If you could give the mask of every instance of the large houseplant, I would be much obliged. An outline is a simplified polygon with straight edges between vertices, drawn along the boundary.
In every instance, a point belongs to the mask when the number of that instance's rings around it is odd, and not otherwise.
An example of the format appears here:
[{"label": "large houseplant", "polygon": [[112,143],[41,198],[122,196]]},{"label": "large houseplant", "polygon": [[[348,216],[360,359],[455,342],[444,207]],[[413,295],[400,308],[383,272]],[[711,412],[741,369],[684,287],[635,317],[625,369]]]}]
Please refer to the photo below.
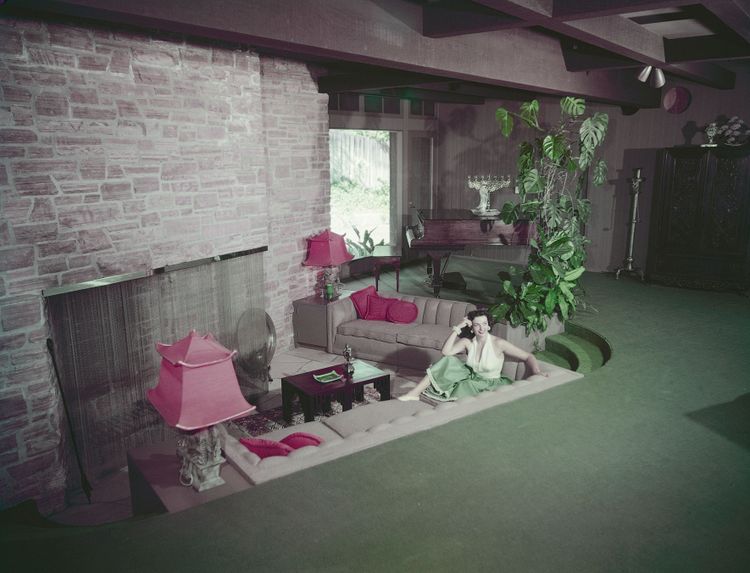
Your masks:
[{"label": "large houseplant", "polygon": [[560,118],[556,125],[544,126],[538,121],[539,105],[538,100],[522,103],[518,114],[503,108],[497,108],[496,115],[502,135],[508,138],[513,130],[515,117],[538,134],[533,140],[521,143],[517,162],[518,174],[519,202],[506,202],[500,215],[506,224],[522,219],[533,221],[536,227],[536,238],[530,241],[531,248],[526,268],[500,272],[501,286],[496,303],[490,309],[495,319],[507,320],[513,326],[525,325],[527,332],[546,330],[548,319],[558,314],[565,321],[582,301],[578,281],[585,269],[585,237],[582,230],[590,214],[590,203],[584,194],[587,177],[590,170],[594,185],[601,185],[606,179],[607,167],[604,161],[595,157],[606,135],[608,124],[608,114],[596,112],[585,118],[586,105],[582,98],[564,97],[560,103]]}]

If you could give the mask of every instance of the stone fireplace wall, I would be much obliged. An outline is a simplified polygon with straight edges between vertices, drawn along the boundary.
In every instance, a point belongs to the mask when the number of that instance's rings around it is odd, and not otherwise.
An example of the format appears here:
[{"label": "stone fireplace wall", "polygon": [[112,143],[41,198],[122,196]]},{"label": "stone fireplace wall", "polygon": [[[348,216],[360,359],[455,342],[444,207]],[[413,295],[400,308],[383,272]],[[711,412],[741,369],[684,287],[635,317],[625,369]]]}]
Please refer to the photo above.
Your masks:
[{"label": "stone fireplace wall", "polygon": [[62,507],[66,487],[64,421],[45,343],[49,332],[41,290],[96,278],[153,268],[268,245],[264,258],[266,307],[275,322],[281,349],[291,345],[291,301],[313,292],[314,270],[302,267],[307,237],[329,226],[328,129],[327,96],[320,94],[305,64],[261,56],[248,47],[224,45],[164,34],[69,20],[0,19],[0,374],[0,503],[5,506],[34,497],[44,512]]}]

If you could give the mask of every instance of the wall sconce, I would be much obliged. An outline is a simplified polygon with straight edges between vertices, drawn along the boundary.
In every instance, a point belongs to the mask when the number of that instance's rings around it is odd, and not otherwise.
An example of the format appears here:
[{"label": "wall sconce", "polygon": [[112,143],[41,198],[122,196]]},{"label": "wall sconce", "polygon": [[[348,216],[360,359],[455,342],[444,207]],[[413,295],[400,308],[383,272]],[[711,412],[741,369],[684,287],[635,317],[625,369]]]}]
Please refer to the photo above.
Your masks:
[{"label": "wall sconce", "polygon": [[637,77],[638,80],[655,88],[660,88],[664,86],[666,82],[664,74],[660,68],[655,68],[649,65],[643,68]]}]

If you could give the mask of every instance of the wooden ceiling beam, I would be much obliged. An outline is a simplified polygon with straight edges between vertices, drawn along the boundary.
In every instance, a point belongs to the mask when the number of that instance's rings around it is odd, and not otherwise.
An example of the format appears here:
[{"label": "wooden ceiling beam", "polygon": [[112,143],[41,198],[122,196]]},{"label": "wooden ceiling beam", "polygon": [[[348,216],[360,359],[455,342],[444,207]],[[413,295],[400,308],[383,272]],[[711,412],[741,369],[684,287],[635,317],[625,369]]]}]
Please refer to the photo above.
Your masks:
[{"label": "wooden ceiling beam", "polygon": [[716,36],[701,36],[697,37],[674,39],[665,39],[665,57],[670,62],[724,60],[746,58],[750,57],[750,44],[740,40],[732,41]]},{"label": "wooden ceiling beam", "polygon": [[491,32],[457,36],[447,39],[435,39],[422,36],[421,5],[395,0],[305,0],[214,0],[210,2],[185,2],[181,0],[130,0],[126,3],[119,0],[24,0],[25,9],[43,9],[61,13],[203,36],[296,55],[302,60],[340,61],[555,95],[572,95],[599,102],[645,107],[659,106],[659,93],[626,74],[604,71],[577,74],[567,73],[557,38],[527,28],[511,29],[499,34]]},{"label": "wooden ceiling beam", "polygon": [[522,20],[512,16],[506,15],[480,5],[451,2],[433,2],[423,6],[423,34],[428,37],[435,38],[441,38],[459,35],[508,29],[528,25]]},{"label": "wooden ceiling beam", "polygon": [[572,72],[587,71],[599,69],[624,69],[644,66],[640,62],[579,42],[565,38],[560,40],[563,56],[567,70]]},{"label": "wooden ceiling beam", "polygon": [[421,88],[435,91],[446,92],[459,95],[474,96],[482,98],[486,100],[502,100],[527,101],[536,98],[539,94],[529,91],[498,86],[490,86],[483,84],[479,84],[468,82],[453,82],[449,81],[440,83],[422,85]]},{"label": "wooden ceiling beam", "polygon": [[367,93],[389,97],[411,100],[423,100],[444,103],[452,103],[474,105],[481,105],[486,101],[483,97],[458,93],[447,91],[407,87],[391,88],[376,90],[364,90],[360,93]]},{"label": "wooden ceiling beam", "polygon": [[321,76],[317,80],[320,93],[334,93],[350,91],[357,91],[367,89],[380,89],[414,85],[438,81],[440,78],[435,76],[395,70],[384,70],[380,71],[368,71]]},{"label": "wooden ceiling beam", "polygon": [[677,7],[696,3],[697,0],[553,0],[552,16],[563,21],[615,15],[665,8]]},{"label": "wooden ceiling beam", "polygon": [[746,42],[750,42],[750,3],[746,0],[707,0],[703,2],[705,8],[711,12],[721,20],[724,25],[731,29],[741,38]]},{"label": "wooden ceiling beam", "polygon": [[554,18],[552,0],[475,0],[484,5],[514,16],[532,20],[538,25],[567,37],[581,41],[637,61],[645,65],[653,65],[668,73],[719,89],[730,89],[734,87],[735,77],[734,73],[712,64],[688,64],[667,62],[662,37],[653,33],[627,18],[619,16],[599,16],[582,20],[566,21]]}]

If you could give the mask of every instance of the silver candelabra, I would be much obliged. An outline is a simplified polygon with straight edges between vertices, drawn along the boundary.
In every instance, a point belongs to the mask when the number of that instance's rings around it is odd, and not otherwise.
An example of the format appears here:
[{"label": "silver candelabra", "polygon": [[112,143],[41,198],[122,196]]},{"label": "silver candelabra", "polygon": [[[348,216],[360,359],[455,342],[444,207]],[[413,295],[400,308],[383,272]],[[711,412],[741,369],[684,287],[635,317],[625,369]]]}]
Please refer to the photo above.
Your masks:
[{"label": "silver candelabra", "polygon": [[480,195],[480,200],[478,206],[471,211],[476,215],[495,215],[499,214],[499,210],[490,208],[490,195],[497,190],[508,187],[512,181],[509,175],[500,176],[486,175],[478,176],[476,175],[467,177],[469,188],[478,191]]}]

